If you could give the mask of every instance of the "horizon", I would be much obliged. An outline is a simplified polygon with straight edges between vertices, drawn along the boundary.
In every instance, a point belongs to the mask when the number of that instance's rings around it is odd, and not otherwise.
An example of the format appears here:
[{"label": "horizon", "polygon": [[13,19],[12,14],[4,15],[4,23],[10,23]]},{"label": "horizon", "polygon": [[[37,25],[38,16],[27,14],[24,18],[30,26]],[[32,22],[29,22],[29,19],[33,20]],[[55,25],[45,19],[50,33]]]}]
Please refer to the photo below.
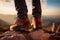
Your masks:
[{"label": "horizon", "polygon": [[[0,15],[17,15],[17,13],[11,14],[4,14],[0,13]],[[60,15],[40,15],[43,16],[60,16]],[[33,14],[29,14],[27,15],[31,15]]]}]

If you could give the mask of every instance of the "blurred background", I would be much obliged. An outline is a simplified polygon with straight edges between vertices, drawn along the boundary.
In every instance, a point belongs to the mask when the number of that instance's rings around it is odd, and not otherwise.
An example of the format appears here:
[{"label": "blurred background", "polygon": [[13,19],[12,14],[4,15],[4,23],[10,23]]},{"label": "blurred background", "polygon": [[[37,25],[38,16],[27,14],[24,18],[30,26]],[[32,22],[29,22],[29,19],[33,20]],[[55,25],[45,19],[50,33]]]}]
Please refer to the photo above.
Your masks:
[{"label": "blurred background", "polygon": [[[42,26],[45,29],[49,31],[51,31],[51,30],[53,31],[53,29],[56,30],[58,27],[60,27],[60,0],[40,0],[41,1],[41,8],[42,8],[42,17],[41,18],[42,18]],[[9,30],[9,28],[11,24],[14,24],[16,20],[16,17],[17,17],[17,11],[15,10],[14,0],[0,0],[0,31],[6,31],[6,30]],[[28,15],[29,15],[30,21],[32,20],[32,4],[31,3],[32,3],[32,0],[26,0],[26,3],[28,8]],[[53,27],[53,28],[52,27]],[[52,28],[52,29],[51,29]],[[55,28],[55,29],[54,28]]]}]

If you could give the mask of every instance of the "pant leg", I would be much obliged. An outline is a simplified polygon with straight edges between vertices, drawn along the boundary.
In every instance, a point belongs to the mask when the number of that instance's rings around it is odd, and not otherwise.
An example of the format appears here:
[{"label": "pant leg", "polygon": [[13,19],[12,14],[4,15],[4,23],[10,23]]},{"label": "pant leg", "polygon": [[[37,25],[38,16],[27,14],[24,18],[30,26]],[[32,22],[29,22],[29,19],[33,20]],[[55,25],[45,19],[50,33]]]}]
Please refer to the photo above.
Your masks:
[{"label": "pant leg", "polygon": [[34,7],[32,11],[34,11],[32,13],[34,17],[36,16],[40,16],[41,18],[41,5],[40,0],[32,0],[32,6]]},{"label": "pant leg", "polygon": [[27,17],[27,12],[28,12],[25,0],[14,0],[16,9],[18,13],[17,12],[17,16],[20,18],[24,18]]}]

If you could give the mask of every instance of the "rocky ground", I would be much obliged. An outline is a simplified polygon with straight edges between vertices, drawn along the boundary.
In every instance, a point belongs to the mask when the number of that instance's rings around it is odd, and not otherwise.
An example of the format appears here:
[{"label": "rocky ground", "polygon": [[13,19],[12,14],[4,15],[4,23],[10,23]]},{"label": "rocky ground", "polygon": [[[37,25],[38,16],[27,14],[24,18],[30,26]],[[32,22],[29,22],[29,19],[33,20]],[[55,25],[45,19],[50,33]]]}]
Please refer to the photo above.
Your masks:
[{"label": "rocky ground", "polygon": [[60,40],[60,33],[52,34],[46,33],[46,32],[42,30],[37,30],[39,31],[35,31],[28,33],[22,32],[24,33],[13,31],[8,31],[2,34],[0,34],[0,40]]}]

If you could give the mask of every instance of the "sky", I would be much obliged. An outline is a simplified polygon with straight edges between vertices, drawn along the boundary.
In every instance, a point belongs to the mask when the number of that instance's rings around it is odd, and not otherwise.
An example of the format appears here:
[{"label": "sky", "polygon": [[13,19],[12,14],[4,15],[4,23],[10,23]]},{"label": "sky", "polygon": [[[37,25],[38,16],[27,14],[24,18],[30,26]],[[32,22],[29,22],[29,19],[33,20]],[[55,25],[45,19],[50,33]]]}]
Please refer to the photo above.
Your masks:
[{"label": "sky", "polygon": [[[43,9],[43,15],[60,15],[60,0],[46,0],[48,1],[45,0],[47,3],[45,7],[45,9]],[[43,5],[43,4],[42,3],[42,5]],[[44,5],[45,5],[45,4],[44,3]]]},{"label": "sky", "polygon": [[[60,15],[60,0],[40,0],[41,2],[42,11],[42,15],[46,15],[44,16],[51,15]],[[8,0],[12,2],[7,2],[3,0],[4,1],[0,0],[0,14],[4,14],[8,15],[6,14],[11,15],[16,15],[17,13],[16,9],[15,11],[15,6],[13,0]],[[32,12],[32,3],[31,5],[32,1],[31,3],[32,0],[26,0],[26,3],[28,7],[28,14],[31,14]]]},{"label": "sky", "polygon": [[60,7],[60,0],[49,0],[47,1],[48,5],[49,6],[56,7]]}]

